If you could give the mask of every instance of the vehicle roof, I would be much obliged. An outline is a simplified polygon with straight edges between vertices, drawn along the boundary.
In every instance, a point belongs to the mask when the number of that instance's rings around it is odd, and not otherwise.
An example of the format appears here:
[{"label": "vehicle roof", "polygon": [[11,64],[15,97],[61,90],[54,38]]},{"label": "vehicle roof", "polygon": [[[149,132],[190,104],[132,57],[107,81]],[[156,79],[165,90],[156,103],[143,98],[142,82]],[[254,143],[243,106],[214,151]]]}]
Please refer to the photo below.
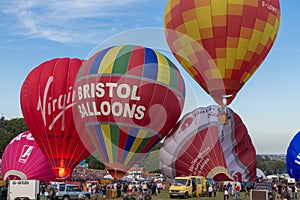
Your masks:
[{"label": "vehicle roof", "polygon": [[189,176],[185,176],[181,177],[175,177],[175,179],[191,179],[191,177]]},{"label": "vehicle roof", "polygon": [[254,185],[254,189],[261,190],[265,190],[272,191],[273,189],[272,184],[268,183],[257,183]]},{"label": "vehicle roof", "polygon": [[61,185],[70,186],[74,186],[78,187],[79,186],[75,184],[63,183],[51,183],[52,187],[53,186],[59,187]]}]

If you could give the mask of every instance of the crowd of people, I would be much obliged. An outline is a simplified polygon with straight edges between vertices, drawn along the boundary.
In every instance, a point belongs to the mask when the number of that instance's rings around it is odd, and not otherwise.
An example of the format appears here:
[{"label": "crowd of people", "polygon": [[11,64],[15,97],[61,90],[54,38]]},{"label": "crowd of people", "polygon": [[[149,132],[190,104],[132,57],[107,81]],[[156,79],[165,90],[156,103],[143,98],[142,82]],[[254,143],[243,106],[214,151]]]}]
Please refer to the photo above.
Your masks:
[{"label": "crowd of people", "polygon": [[[84,185],[82,189],[90,193],[95,196],[102,195],[103,198],[109,197],[113,196],[118,198],[122,197],[126,199],[130,197],[130,198],[137,197],[140,199],[145,197],[148,196],[148,200],[152,195],[158,195],[163,188],[163,184],[160,182],[156,182],[152,181],[148,182],[141,182],[137,184],[134,184],[130,182],[122,182],[116,181],[109,184],[101,184],[101,182]],[[112,193],[115,192],[115,194]]]},{"label": "crowd of people", "polygon": [[107,174],[105,170],[93,169],[91,169],[83,167],[75,167],[72,174],[72,180],[77,181],[88,180],[90,179],[95,180],[103,178],[106,174]]},{"label": "crowd of people", "polygon": [[[234,195],[235,197],[236,200],[240,200],[241,199],[240,192],[241,190],[241,186],[239,184],[235,183],[234,185],[230,183],[229,183],[223,186],[225,187],[223,189],[224,193],[224,200],[232,200]],[[245,188],[246,194],[245,192],[245,196],[250,190],[249,186],[246,186]]]},{"label": "crowd of people", "polygon": [[276,184],[274,181],[273,186],[273,190],[277,192],[279,198],[282,198],[284,200],[292,200],[297,199],[297,185],[295,184],[290,184],[285,181],[282,183]]},{"label": "crowd of people", "polygon": [[[104,178],[103,177],[107,174],[105,170],[95,169],[91,169],[84,167],[75,167],[72,174],[72,180],[79,181],[92,179],[92,180]],[[0,175],[2,178],[1,162],[0,164]]]},{"label": "crowd of people", "polygon": [[[265,184],[265,186],[269,185],[270,187],[268,194],[270,200],[282,199],[283,200],[293,200],[297,199],[297,184],[295,183],[288,183],[285,181],[281,182],[273,182],[271,183],[267,182],[261,183],[263,182],[257,183],[252,184],[254,185],[246,185],[243,189],[245,197],[248,196],[250,197],[250,191],[253,189],[258,189],[257,184]],[[237,184],[233,184],[229,183],[225,185],[224,184],[222,189],[223,191],[224,196],[224,200],[230,200],[234,199],[238,200],[242,199],[240,194],[242,190],[241,186]],[[267,187],[263,189],[269,190],[267,188]]]}]

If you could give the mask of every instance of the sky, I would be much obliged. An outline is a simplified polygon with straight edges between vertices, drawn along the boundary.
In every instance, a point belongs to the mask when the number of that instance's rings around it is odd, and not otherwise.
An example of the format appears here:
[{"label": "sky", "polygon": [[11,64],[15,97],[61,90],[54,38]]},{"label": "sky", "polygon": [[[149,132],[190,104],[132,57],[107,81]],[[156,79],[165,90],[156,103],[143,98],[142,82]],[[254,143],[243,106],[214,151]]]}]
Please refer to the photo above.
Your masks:
[{"label": "sky", "polygon": [[[36,0],[19,1],[15,0],[3,0],[0,5],[0,52],[1,66],[0,81],[1,85],[0,90],[1,97],[0,110],[0,115],[8,119],[19,117],[23,117],[20,106],[20,89],[25,78],[32,69],[45,61],[58,57],[71,57],[86,58],[94,52],[110,45],[125,42],[133,42],[159,49],[167,54],[168,49],[163,40],[162,32],[164,11],[167,0],[63,0],[42,1]],[[270,52],[260,67],[240,91],[230,106],[242,119],[246,125],[256,150],[257,154],[285,154],[290,141],[300,129],[300,89],[300,67],[298,61],[300,54],[299,24],[300,14],[299,10],[300,4],[299,0],[281,0],[281,23],[276,41]],[[190,79],[188,75],[182,72],[187,81],[196,92],[196,99],[190,100],[187,110],[197,108],[192,106],[207,106],[216,103],[199,86]]]}]

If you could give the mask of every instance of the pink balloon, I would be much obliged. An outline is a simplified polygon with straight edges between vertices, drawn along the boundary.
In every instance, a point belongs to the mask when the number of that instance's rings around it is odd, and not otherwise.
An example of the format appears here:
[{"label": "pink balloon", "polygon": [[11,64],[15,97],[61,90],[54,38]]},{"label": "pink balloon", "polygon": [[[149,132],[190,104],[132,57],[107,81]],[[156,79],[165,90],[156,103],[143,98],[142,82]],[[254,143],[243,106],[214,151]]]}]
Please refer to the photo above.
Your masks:
[{"label": "pink balloon", "polygon": [[27,131],[20,134],[13,139],[6,147],[2,156],[2,179],[6,180],[35,179],[47,182],[52,181],[57,179],[48,160],[42,152],[34,139],[29,131]]}]

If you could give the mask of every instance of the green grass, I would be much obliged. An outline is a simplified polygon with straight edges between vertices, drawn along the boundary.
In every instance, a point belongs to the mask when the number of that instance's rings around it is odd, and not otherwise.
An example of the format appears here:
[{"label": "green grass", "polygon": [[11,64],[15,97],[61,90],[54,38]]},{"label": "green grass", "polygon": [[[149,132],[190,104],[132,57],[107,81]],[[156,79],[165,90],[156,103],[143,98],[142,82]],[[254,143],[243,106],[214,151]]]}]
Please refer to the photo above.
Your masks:
[{"label": "green grass", "polygon": [[[198,199],[205,200],[224,200],[223,193],[224,192],[217,192],[217,193],[216,197],[202,197],[196,198],[198,197],[188,198],[188,200],[200,200]],[[166,191],[163,191],[156,196],[152,196],[152,200],[159,200],[166,199],[170,199],[169,196],[168,190],[164,190]],[[243,192],[241,192],[241,199],[244,200],[250,200],[249,196],[246,196],[245,198],[245,193]],[[172,200],[177,200],[182,198],[175,198]],[[136,200],[138,196],[136,195],[134,195],[134,196]],[[116,200],[116,198],[114,198],[110,200]],[[103,199],[101,194],[101,199]],[[92,197],[91,199],[96,199]],[[123,198],[119,198],[117,199],[121,199]],[[110,199],[105,198],[108,200]],[[234,197],[233,199],[235,199]]]},{"label": "green grass", "polygon": [[[188,198],[188,200],[200,200],[198,199],[205,200],[224,200],[223,192],[217,192],[217,193],[216,197],[198,197],[200,198],[195,197],[191,198]],[[164,190],[156,196],[152,196],[152,200],[157,200],[170,199],[169,196],[168,190]],[[250,200],[250,198],[249,196],[245,196],[245,192],[241,192],[241,196],[240,194],[241,200]],[[114,198],[110,199],[106,198],[106,200],[110,200],[123,199],[121,198]],[[102,195],[99,195],[101,198],[98,197],[98,200],[100,199],[104,199],[102,197]],[[176,200],[181,199],[183,198],[175,198],[171,200]],[[136,195],[134,195],[134,196],[136,200],[138,196]],[[278,200],[282,198],[278,198],[278,196],[276,195]],[[91,199],[95,199],[93,196]],[[235,197],[231,199],[235,200]]]}]

